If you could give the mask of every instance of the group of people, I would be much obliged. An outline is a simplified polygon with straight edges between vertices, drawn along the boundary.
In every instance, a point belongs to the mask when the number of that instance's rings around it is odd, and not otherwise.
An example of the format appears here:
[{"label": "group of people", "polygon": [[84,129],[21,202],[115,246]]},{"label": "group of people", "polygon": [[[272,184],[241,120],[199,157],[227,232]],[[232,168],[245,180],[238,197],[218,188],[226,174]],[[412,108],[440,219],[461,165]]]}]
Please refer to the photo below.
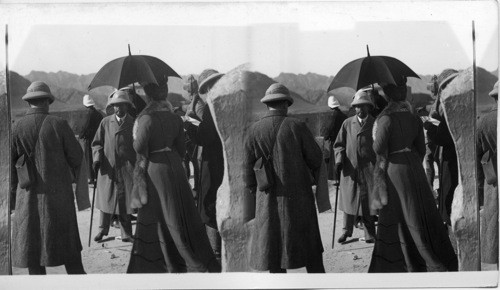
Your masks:
[{"label": "group of people", "polygon": [[[69,274],[84,274],[72,185],[74,175],[84,160],[88,161],[91,180],[96,180],[96,206],[101,211],[99,232],[93,240],[100,241],[108,234],[113,214],[118,216],[122,242],[133,242],[127,273],[202,272],[221,272],[221,241],[216,218],[217,191],[222,182],[224,169],[223,148],[210,109],[199,94],[207,94],[224,74],[208,68],[196,79],[190,75],[183,86],[191,103],[183,110],[175,110],[167,100],[168,88],[167,81],[142,84],[148,102],[140,109],[133,100],[137,96],[127,88],[114,91],[108,98],[108,106],[113,112],[104,118],[94,107],[91,98],[85,97],[84,104],[89,108],[86,126],[80,136],[84,145],[80,145],[66,121],[47,112],[54,98],[45,82],[33,82],[22,99],[30,104],[29,112],[14,125],[12,146],[13,174],[12,209],[15,213],[13,224],[13,266],[28,269],[30,274],[45,274],[45,267],[65,265]],[[248,129],[244,148],[243,179],[250,199],[244,222],[252,224],[249,264],[252,269],[284,274],[288,269],[305,267],[309,273],[324,273],[323,250],[312,185],[316,185],[325,160],[329,179],[335,180],[340,190],[339,209],[344,212],[343,233],[337,241],[344,244],[353,233],[354,226],[364,227],[364,242],[375,244],[368,272],[458,271],[458,261],[448,235],[449,211],[449,188],[441,185],[438,208],[422,162],[429,151],[426,145],[431,141],[442,147],[444,143],[431,136],[445,137],[440,127],[421,121],[406,100],[406,78],[402,77],[394,84],[380,84],[385,96],[385,103],[373,87],[357,91],[351,104],[356,114],[349,118],[341,112],[339,102],[332,96],[328,102],[334,117],[323,134],[328,143],[330,155],[326,156],[304,121],[288,116],[288,109],[294,102],[288,89],[279,83],[270,85],[261,101],[269,112]],[[496,115],[487,116],[480,127],[478,156],[488,152],[496,162],[496,126]],[[488,221],[494,223],[499,210],[486,206]],[[27,160],[30,183],[26,186],[26,171],[18,160]],[[137,214],[136,230],[132,232],[131,215],[135,210]],[[189,183],[191,161],[194,169],[194,188]],[[435,118],[442,116],[442,105],[435,104]],[[484,199],[489,201],[499,197],[485,194]],[[498,83],[492,96],[497,100]],[[440,83],[437,100],[443,87]],[[446,171],[440,166],[440,174]]]}]

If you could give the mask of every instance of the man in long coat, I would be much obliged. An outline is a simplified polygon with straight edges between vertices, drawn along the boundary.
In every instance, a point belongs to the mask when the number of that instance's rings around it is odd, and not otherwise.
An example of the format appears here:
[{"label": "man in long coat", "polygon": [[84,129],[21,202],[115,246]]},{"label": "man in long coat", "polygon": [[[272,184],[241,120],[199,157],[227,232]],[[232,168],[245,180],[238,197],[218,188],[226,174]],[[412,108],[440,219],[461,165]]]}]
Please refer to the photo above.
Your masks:
[{"label": "man in long coat", "polygon": [[[254,195],[255,206],[254,213],[250,214],[250,218],[254,217],[253,224],[254,231],[251,242],[250,266],[254,269],[274,273],[285,273],[287,269],[306,267],[309,273],[325,273],[322,257],[323,249],[320,235],[312,186],[313,182],[310,175],[316,176],[322,164],[322,153],[313,136],[303,121],[287,116],[288,106],[294,103],[287,88],[280,84],[272,84],[261,101],[268,106],[269,112],[260,120],[249,128],[245,149],[244,174],[245,186],[250,193]],[[253,169],[255,163],[261,156],[272,154],[272,168],[274,179],[274,185],[264,192],[258,190],[256,178]]]},{"label": "man in long coat", "polygon": [[86,108],[87,113],[86,116],[86,121],[82,131],[79,137],[83,142],[84,146],[84,154],[87,161],[88,167],[88,174],[90,181],[95,181],[95,174],[92,168],[93,161],[92,158],[92,151],[91,144],[94,138],[96,132],[104,116],[95,108],[95,103],[90,95],[85,95],[83,98],[83,104]]},{"label": "man in long coat", "polygon": [[338,180],[335,170],[335,154],[333,149],[333,145],[341,128],[343,123],[348,117],[340,110],[340,104],[334,96],[330,96],[328,99],[328,106],[332,109],[331,122],[322,135],[323,135],[325,143],[328,144],[330,156],[326,160],[328,171],[328,180]]},{"label": "man in long coat", "polygon": [[373,166],[376,160],[376,156],[372,148],[373,144],[372,131],[374,121],[374,117],[368,112],[374,108],[371,89],[363,89],[356,92],[352,105],[355,109],[356,115],[345,120],[334,144],[335,158],[337,175],[340,176],[340,184],[339,209],[344,212],[343,234],[338,240],[339,243],[344,243],[348,237],[352,236],[354,224],[357,216],[361,217],[364,225],[365,241],[368,243],[374,243],[375,229],[373,218],[369,208],[368,195],[368,191],[372,189],[371,182],[373,175]]},{"label": "man in long coat", "polygon": [[[196,113],[201,121],[196,134],[195,141],[198,145],[202,146],[198,200],[198,205],[201,215],[203,221],[207,227],[207,234],[217,257],[221,258],[221,238],[217,229],[216,212],[216,205],[217,191],[222,183],[224,170],[224,162],[222,142],[217,131],[215,124],[208,105],[197,100],[200,106],[195,105]],[[215,70],[211,69],[206,69],[199,75],[199,94],[207,94],[216,83],[223,75]]]},{"label": "man in long coat", "polygon": [[34,184],[27,189],[18,188],[18,176],[14,167],[12,171],[12,187],[15,200],[15,215],[13,219],[12,244],[12,263],[14,267],[28,268],[30,274],[46,274],[46,267],[65,265],[68,274],[85,274],[82,263],[81,254],[82,247],[79,235],[72,185],[71,170],[75,170],[82,162],[82,150],[67,122],[56,116],[49,115],[48,110],[54,99],[48,86],[42,82],[32,82],[23,98],[31,107],[27,112],[14,126],[11,152],[13,163],[24,154],[34,154],[34,161],[36,169]]},{"label": "man in long coat", "polygon": [[[498,242],[499,238],[498,231],[498,186],[497,155],[497,123],[498,113],[497,109],[498,93],[498,80],[493,89],[489,94],[495,101],[495,107],[488,113],[480,119],[477,130],[477,146],[478,178],[480,191],[484,194],[483,211],[481,219],[481,253],[482,263],[498,264]],[[488,151],[495,170],[489,173],[497,176],[497,182],[487,182],[485,179],[485,174],[481,163],[488,161],[485,155]]]},{"label": "man in long coat", "polygon": [[98,172],[97,177],[97,194],[96,207],[101,211],[100,222],[100,230],[94,239],[96,241],[101,241],[104,236],[108,235],[112,214],[118,213],[121,231],[121,237],[123,242],[132,242],[132,229],[130,215],[132,211],[130,207],[130,196],[132,188],[132,177],[136,156],[133,146],[133,138],[132,133],[134,120],[127,112],[132,103],[127,92],[122,90],[118,90],[113,93],[108,102],[108,107],[113,105],[115,114],[105,117],[102,121],[95,135],[92,145],[94,161],[93,165],[95,172]]},{"label": "man in long coat", "polygon": [[443,221],[450,226],[450,218],[455,189],[458,185],[458,166],[457,155],[455,145],[447,124],[444,114],[444,109],[440,99],[440,93],[457,74],[457,71],[452,69],[446,69],[438,76],[437,81],[439,85],[435,103],[431,111],[430,116],[441,121],[437,127],[430,122],[424,122],[424,127],[427,131],[427,135],[430,141],[437,145],[437,151],[439,166],[439,180],[438,205]]}]

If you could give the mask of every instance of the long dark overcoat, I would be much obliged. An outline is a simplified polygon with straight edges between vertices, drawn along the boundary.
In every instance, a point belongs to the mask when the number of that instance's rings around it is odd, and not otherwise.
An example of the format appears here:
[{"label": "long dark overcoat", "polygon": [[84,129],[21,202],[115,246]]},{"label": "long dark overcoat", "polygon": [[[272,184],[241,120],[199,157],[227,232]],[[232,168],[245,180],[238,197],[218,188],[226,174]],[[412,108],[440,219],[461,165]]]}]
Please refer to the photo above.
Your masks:
[{"label": "long dark overcoat", "polygon": [[208,105],[204,105],[202,114],[198,111],[201,115],[202,121],[198,128],[195,142],[202,147],[201,158],[199,190],[199,199],[198,206],[203,222],[207,225],[213,228],[217,228],[216,215],[216,205],[217,191],[223,181],[224,167],[223,147]]},{"label": "long dark overcoat", "polygon": [[96,207],[103,212],[108,213],[118,212],[118,205],[115,210],[116,190],[116,174],[122,174],[124,183],[127,211],[131,215],[130,200],[131,192],[133,183],[132,182],[133,169],[136,158],[136,154],[133,147],[133,139],[132,132],[134,120],[130,115],[126,115],[124,122],[120,126],[114,114],[104,118],[101,123],[96,133],[92,143],[93,157],[94,162],[100,161],[100,168],[97,180]]},{"label": "long dark overcoat", "polygon": [[322,163],[322,153],[313,136],[304,122],[294,118],[288,117],[284,120],[276,137],[276,141],[273,153],[273,167],[275,174],[275,185],[267,193],[256,190],[256,182],[253,167],[257,159],[263,155],[262,148],[268,153],[271,149],[271,145],[276,126],[286,115],[286,111],[270,111],[267,115],[249,128],[245,151],[244,174],[245,186],[252,192],[256,192],[254,230],[251,240],[250,266],[254,269],[264,271],[273,268],[291,269],[305,266],[308,259],[320,256],[314,259],[320,261],[323,250],[312,188],[311,172],[319,170]]},{"label": "long dark overcoat", "polygon": [[[361,206],[359,206],[360,198],[360,194],[367,194],[366,190],[371,190],[368,186],[371,183],[365,179],[371,179],[372,169],[376,160],[376,156],[373,150],[373,145],[372,130],[374,122],[374,118],[369,114],[362,128],[357,116],[353,116],[345,120],[334,144],[335,158],[335,163],[342,163],[342,172],[340,180],[340,186],[339,209],[344,212],[351,215],[362,214]],[[361,184],[366,185],[366,187],[361,187]],[[361,188],[366,189],[361,193]]]},{"label": "long dark overcoat", "polygon": [[88,175],[91,180],[95,180],[95,175],[92,166],[93,162],[92,155],[92,151],[91,144],[94,138],[96,132],[103,118],[102,114],[98,111],[93,106],[86,108],[87,111],[85,124],[79,136],[79,138],[83,140],[84,144],[84,153],[87,165]]},{"label": "long dark overcoat", "polygon": [[333,149],[333,145],[337,137],[337,136],[341,129],[343,123],[348,117],[339,109],[337,108],[332,110],[331,122],[326,128],[325,132],[322,134],[325,140],[325,144],[328,145],[328,149],[330,154],[329,161],[327,165],[328,175],[328,180],[334,180],[338,179],[334,168],[335,166],[335,153]]},{"label": "long dark overcoat", "polygon": [[[35,187],[28,190],[17,188],[17,171],[13,170],[13,189],[17,189],[16,195],[15,214],[13,221],[12,244],[12,258],[13,266],[23,268],[31,266],[57,266],[78,261],[82,249],[78,229],[72,185],[72,179],[70,171],[78,167],[82,160],[82,150],[70,127],[66,121],[56,116],[49,115],[46,109],[37,108],[28,110],[27,114],[16,123],[13,130],[12,159],[14,161],[25,152],[32,152],[36,142],[35,161],[37,170]],[[38,142],[36,140],[38,127],[40,127]]]},{"label": "long dark overcoat", "polygon": [[[481,253],[482,261],[486,263],[498,263],[498,242],[499,238],[498,231],[498,185],[491,185],[484,182],[484,176],[482,166],[478,166],[479,179],[480,185],[484,185],[484,201],[483,212],[481,222]],[[481,119],[478,125],[477,140],[477,160],[480,161],[486,151],[497,152],[497,110],[496,108]]]}]

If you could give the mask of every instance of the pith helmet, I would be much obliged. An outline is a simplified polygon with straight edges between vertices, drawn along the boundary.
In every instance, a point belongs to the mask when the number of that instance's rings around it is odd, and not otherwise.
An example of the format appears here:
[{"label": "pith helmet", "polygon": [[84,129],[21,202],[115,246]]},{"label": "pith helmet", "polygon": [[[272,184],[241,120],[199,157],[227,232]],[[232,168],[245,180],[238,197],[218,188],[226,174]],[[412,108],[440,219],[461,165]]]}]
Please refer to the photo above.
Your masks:
[{"label": "pith helmet", "polygon": [[132,102],[131,102],[129,93],[127,91],[121,90],[117,90],[110,95],[108,99],[107,107],[117,104],[124,103],[128,104],[133,107],[134,107]]},{"label": "pith helmet", "polygon": [[45,83],[41,81],[36,81],[32,83],[31,83],[29,87],[27,88],[27,92],[22,98],[23,100],[29,102],[27,101],[38,99],[48,98],[49,99],[49,103],[53,103],[55,99],[50,90],[49,86]]},{"label": "pith helmet", "polygon": [[334,96],[330,96],[328,99],[328,107],[330,107],[332,109],[339,107],[340,107],[340,103],[339,102]]},{"label": "pith helmet", "polygon": [[223,76],[224,74],[218,72],[218,71],[211,69],[206,69],[200,74],[199,79],[199,93],[201,94],[205,94],[208,90],[208,85],[213,82],[215,82]]},{"label": "pith helmet", "polygon": [[374,107],[373,100],[374,99],[373,92],[371,88],[364,88],[366,89],[362,89],[358,90],[354,96],[354,99],[350,106],[353,106],[367,104],[372,106],[373,107]]},{"label": "pith helmet", "polygon": [[262,103],[265,103],[284,100],[288,101],[290,107],[292,105],[294,101],[290,94],[289,90],[283,85],[278,83],[274,83],[267,89],[265,95],[261,100]]},{"label": "pith helmet", "polygon": [[497,81],[494,86],[493,90],[489,93],[489,96],[494,97],[496,97],[494,96],[498,97],[498,89],[499,81]]}]

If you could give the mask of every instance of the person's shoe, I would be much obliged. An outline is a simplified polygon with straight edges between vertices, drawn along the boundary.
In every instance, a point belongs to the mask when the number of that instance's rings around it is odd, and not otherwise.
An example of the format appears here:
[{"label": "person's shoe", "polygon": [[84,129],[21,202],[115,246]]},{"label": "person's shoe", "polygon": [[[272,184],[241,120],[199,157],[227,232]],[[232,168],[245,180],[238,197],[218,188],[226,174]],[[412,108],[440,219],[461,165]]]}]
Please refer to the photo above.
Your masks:
[{"label": "person's shoe", "polygon": [[338,243],[342,243],[341,244],[345,242],[346,242],[347,238],[351,236],[352,235],[349,235],[345,233],[343,234],[342,235],[338,240]]},{"label": "person's shoe", "polygon": [[134,241],[135,240],[131,237],[126,237],[122,239],[122,242],[128,242],[133,243]]},{"label": "person's shoe", "polygon": [[120,228],[120,224],[118,220],[114,220],[112,223],[112,227],[119,229]]},{"label": "person's shoe", "polygon": [[104,236],[108,235],[106,233],[105,235],[102,231],[100,232],[94,237],[94,241],[98,242],[102,240]]}]

